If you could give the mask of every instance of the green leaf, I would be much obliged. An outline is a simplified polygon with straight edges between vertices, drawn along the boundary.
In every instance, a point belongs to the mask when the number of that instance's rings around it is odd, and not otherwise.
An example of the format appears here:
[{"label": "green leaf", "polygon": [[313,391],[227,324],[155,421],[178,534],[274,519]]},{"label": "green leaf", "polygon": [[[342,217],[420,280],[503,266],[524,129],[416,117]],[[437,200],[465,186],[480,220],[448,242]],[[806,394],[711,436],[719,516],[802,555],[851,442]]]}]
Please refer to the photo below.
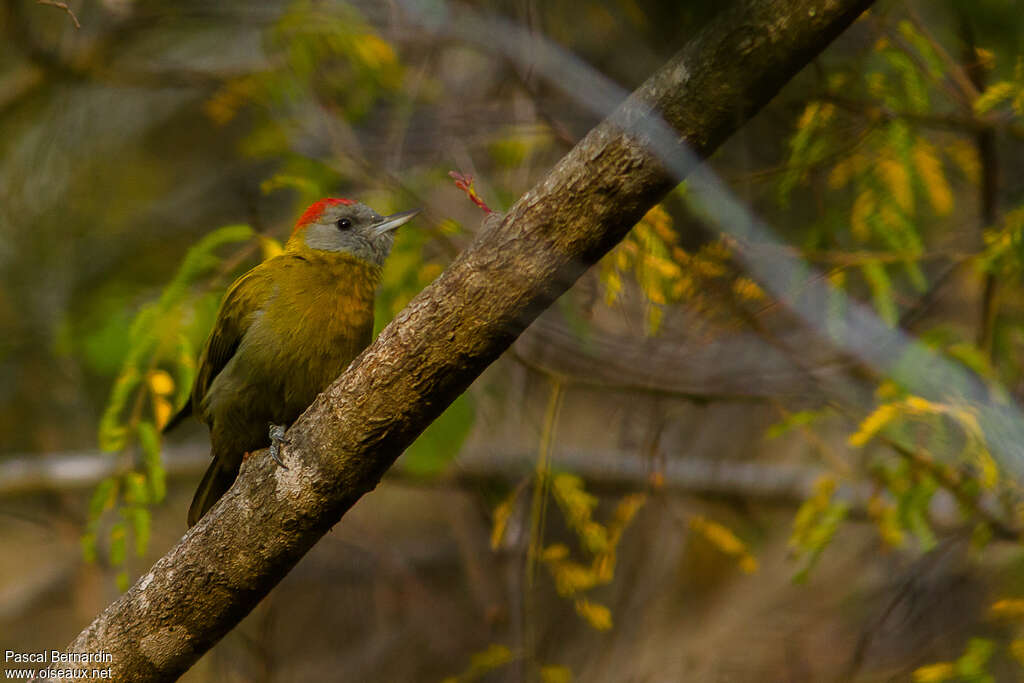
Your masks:
[{"label": "green leaf", "polygon": [[890,327],[894,327],[898,321],[898,315],[896,306],[893,296],[891,281],[883,265],[877,262],[870,262],[864,264],[861,268],[863,274],[871,289],[874,306],[882,320]]},{"label": "green leaf", "polygon": [[917,539],[924,551],[932,550],[937,544],[937,539],[928,520],[928,509],[932,498],[937,488],[936,483],[928,476],[924,476],[903,493],[898,495],[898,510],[903,524]]},{"label": "green leaf", "polygon": [[829,409],[823,410],[809,410],[799,411],[791,413],[778,422],[768,427],[765,433],[765,438],[770,440],[778,437],[798,427],[807,426],[829,414]]},{"label": "green leaf", "polygon": [[151,514],[147,508],[139,506],[135,506],[128,509],[126,513],[130,519],[132,526],[134,536],[136,555],[141,558],[144,557],[148,546],[151,530]]},{"label": "green leaf", "polygon": [[90,531],[83,534],[80,540],[80,544],[84,561],[88,563],[95,563],[97,559],[97,537],[95,531]]},{"label": "green leaf", "polygon": [[127,528],[124,521],[118,521],[113,524],[110,531],[109,561],[111,565],[116,567],[124,564],[126,558],[127,540]]},{"label": "green leaf", "polygon": [[541,683],[571,683],[573,677],[570,669],[562,666],[549,666],[541,666],[540,673]]},{"label": "green leaf", "polygon": [[811,571],[816,565],[821,555],[833,539],[840,526],[849,513],[849,505],[841,501],[832,501],[824,510],[808,530],[802,545],[807,551],[802,568],[793,577],[793,583],[802,583],[806,581]]},{"label": "green leaf", "polygon": [[464,393],[452,403],[446,411],[432,423],[406,451],[402,459],[402,469],[414,476],[429,477],[438,475],[459,452],[472,427],[474,420],[474,405],[468,393]]},{"label": "green leaf", "polygon": [[109,400],[100,421],[98,438],[100,449],[109,452],[117,452],[124,447],[126,440],[126,431],[121,422],[121,414],[133,390],[137,387],[141,380],[141,376],[133,366],[126,366],[116,380]]},{"label": "green leaf", "polygon": [[907,20],[901,20],[898,25],[900,33],[911,43],[922,59],[928,74],[933,80],[940,81],[945,78],[945,70],[941,59],[928,39],[923,35]]},{"label": "green leaf", "polygon": [[122,480],[124,483],[124,499],[126,503],[133,504],[143,505],[149,502],[149,491],[146,484],[146,478],[143,474],[133,471],[129,471],[123,475]]},{"label": "green leaf", "polygon": [[236,224],[222,227],[206,235],[194,246],[187,253],[175,276],[162,294],[159,304],[159,311],[167,311],[182,300],[188,287],[202,275],[219,264],[222,260],[212,253],[222,245],[249,240],[254,234],[250,226],[243,224]]},{"label": "green leaf", "polygon": [[964,653],[954,664],[958,675],[970,681],[989,680],[986,671],[988,663],[995,651],[995,645],[993,641],[982,638],[971,638]]},{"label": "green leaf", "polygon": [[985,90],[974,102],[973,107],[976,114],[984,114],[1008,100],[1018,91],[1018,86],[1010,81],[1000,81],[988,86]]},{"label": "green leaf", "polygon": [[178,334],[178,341],[175,368],[175,385],[176,391],[174,399],[174,407],[179,408],[184,405],[190,394],[195,377],[197,356],[194,346],[186,333]]},{"label": "green leaf", "polygon": [[90,500],[88,511],[88,517],[90,521],[97,520],[105,510],[110,509],[115,504],[118,491],[118,480],[113,477],[107,477],[98,484]]},{"label": "green leaf", "polygon": [[161,444],[159,435],[154,425],[147,420],[139,424],[138,433],[142,456],[142,462],[146,475],[146,479],[149,485],[149,500],[154,503],[162,502],[166,494],[166,472],[161,459]]}]

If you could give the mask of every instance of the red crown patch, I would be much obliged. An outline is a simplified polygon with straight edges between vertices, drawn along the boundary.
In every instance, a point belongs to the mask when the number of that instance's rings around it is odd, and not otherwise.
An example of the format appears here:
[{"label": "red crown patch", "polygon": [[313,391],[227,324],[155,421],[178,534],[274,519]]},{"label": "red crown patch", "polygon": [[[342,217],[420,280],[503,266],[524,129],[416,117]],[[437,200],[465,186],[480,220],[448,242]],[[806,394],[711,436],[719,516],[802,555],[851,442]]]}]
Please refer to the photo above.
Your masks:
[{"label": "red crown patch", "polygon": [[325,198],[315,202],[305,210],[296,223],[293,233],[300,228],[316,221],[328,207],[339,205],[351,205],[356,203],[355,200],[344,198]]}]

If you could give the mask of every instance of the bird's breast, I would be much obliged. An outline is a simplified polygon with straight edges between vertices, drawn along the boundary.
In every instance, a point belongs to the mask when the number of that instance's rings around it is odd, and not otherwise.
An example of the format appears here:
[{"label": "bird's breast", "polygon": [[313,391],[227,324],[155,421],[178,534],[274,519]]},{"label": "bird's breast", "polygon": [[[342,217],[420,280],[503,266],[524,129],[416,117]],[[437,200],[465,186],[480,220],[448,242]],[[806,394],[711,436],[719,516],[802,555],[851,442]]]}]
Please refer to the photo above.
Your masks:
[{"label": "bird's breast", "polygon": [[262,344],[273,368],[267,368],[277,380],[273,382],[281,393],[283,407],[281,421],[289,422],[311,403],[319,392],[325,389],[370,342],[373,324],[374,293],[379,277],[379,268],[335,258],[319,263],[313,262],[300,276],[284,282],[254,325],[253,333],[266,337]]}]

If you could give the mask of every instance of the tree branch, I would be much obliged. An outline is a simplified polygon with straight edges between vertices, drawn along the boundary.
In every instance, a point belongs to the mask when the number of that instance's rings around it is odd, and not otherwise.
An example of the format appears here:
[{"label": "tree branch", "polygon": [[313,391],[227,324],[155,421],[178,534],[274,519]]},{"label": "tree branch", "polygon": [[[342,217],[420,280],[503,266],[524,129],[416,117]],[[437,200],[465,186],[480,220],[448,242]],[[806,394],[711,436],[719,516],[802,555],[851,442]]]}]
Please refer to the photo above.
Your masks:
[{"label": "tree branch", "polygon": [[114,680],[172,681],[242,619],[363,494],[373,489],[404,448],[507,347],[533,319],[621,238],[677,181],[635,135],[625,132],[656,110],[700,158],[705,158],[871,4],[871,0],[746,0],[723,12],[619,108],[615,114],[588,134],[538,185],[518,200],[502,221],[493,220],[439,278],[416,297],[289,430],[288,471],[260,455],[247,459],[235,484],[216,507],[123,596],[110,606],[68,648],[75,653],[110,652]]}]

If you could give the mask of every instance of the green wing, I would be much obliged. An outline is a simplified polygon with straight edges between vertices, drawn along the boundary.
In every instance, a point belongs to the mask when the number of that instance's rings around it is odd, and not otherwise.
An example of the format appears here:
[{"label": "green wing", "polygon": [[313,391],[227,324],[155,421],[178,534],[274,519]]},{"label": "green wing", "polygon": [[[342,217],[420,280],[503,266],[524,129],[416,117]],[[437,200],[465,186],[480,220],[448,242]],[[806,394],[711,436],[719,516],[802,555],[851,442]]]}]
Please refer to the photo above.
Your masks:
[{"label": "green wing", "polygon": [[227,292],[219,308],[214,326],[201,354],[195,382],[189,400],[166,424],[163,431],[167,432],[180,423],[183,419],[196,412],[196,406],[200,406],[213,381],[234,355],[252,320],[251,314],[261,308],[267,288],[259,285],[268,283],[270,272],[265,262],[246,273],[233,283]]},{"label": "green wing", "polygon": [[260,285],[267,285],[268,271],[262,264],[240,277],[230,288],[220,306],[213,329],[207,341],[200,359],[197,374],[190,401],[193,406],[199,406],[214,380],[232,358],[252,322],[252,314],[261,308],[268,290]]}]

